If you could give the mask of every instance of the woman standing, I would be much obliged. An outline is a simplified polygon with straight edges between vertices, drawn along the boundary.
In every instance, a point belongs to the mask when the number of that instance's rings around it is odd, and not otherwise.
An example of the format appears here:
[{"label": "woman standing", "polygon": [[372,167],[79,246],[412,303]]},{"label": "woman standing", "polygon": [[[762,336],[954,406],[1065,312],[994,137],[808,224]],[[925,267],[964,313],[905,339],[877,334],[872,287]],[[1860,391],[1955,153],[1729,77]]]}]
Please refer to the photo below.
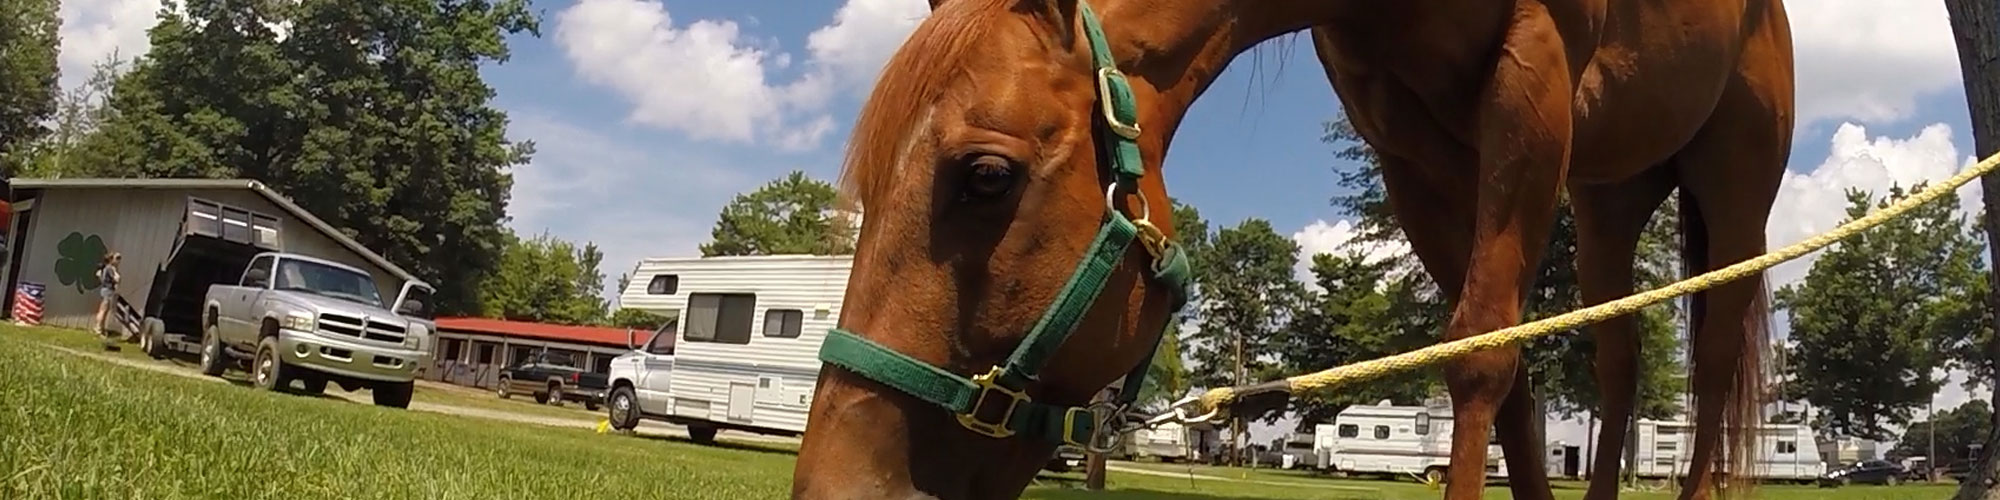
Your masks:
[{"label": "woman standing", "polygon": [[101,300],[96,314],[95,327],[104,340],[106,350],[119,350],[116,339],[111,336],[109,331],[105,326],[106,319],[112,312],[116,306],[117,294],[117,286],[121,278],[117,268],[121,258],[120,254],[116,252],[111,252],[104,257],[97,272],[100,283],[100,290]]}]

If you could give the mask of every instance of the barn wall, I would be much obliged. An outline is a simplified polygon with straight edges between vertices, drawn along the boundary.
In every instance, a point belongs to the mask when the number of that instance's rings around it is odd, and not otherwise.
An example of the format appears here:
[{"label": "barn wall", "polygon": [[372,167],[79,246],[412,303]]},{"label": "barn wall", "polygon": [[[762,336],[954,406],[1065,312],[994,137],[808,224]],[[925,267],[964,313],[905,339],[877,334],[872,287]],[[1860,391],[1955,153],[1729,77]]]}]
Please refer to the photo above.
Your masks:
[{"label": "barn wall", "polygon": [[[89,328],[98,302],[98,290],[85,288],[72,276],[58,276],[58,268],[86,273],[95,268],[95,262],[57,264],[65,261],[82,262],[77,255],[93,236],[109,250],[122,253],[120,294],[138,308],[146,304],[155,274],[163,270],[190,196],[251,210],[280,220],[280,241],[285,250],[347,264],[371,273],[385,302],[393,300],[403,281],[249,189],[190,190],[93,188],[88,189],[50,189],[42,191],[33,209],[34,223],[28,234],[19,280],[46,285],[43,320],[45,324],[76,328]],[[63,249],[65,239],[71,241],[68,256]]]}]

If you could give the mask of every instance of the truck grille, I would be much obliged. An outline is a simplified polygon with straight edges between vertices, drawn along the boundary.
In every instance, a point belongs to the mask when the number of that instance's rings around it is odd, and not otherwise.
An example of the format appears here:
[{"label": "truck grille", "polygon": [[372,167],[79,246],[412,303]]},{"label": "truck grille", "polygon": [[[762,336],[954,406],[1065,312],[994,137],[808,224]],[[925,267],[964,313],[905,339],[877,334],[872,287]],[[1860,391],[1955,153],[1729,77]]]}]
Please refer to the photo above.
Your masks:
[{"label": "truck grille", "polygon": [[370,319],[364,323],[362,318],[347,315],[329,314],[320,314],[318,321],[320,330],[327,333],[370,340],[393,343],[402,343],[408,331],[405,326]]}]

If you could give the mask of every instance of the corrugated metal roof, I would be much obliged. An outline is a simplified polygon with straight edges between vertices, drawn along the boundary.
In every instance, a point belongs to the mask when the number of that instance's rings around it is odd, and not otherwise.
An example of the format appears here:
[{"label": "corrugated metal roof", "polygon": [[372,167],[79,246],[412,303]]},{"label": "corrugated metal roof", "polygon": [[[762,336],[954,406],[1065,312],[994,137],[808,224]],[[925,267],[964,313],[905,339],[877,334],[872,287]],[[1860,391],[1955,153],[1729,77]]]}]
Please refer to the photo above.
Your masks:
[{"label": "corrugated metal roof", "polygon": [[146,178],[58,178],[54,179],[16,178],[8,180],[12,188],[36,190],[57,189],[246,189],[256,192],[297,218],[307,223],[338,243],[401,279],[429,285],[343,233],[262,183],[251,179]]},{"label": "corrugated metal roof", "polygon": [[[446,317],[435,319],[439,331],[470,332],[506,336],[577,342],[622,347],[627,346],[627,329],[606,327],[577,326],[471,317]],[[650,337],[652,332],[638,330],[635,334],[637,342],[644,342]],[[672,347],[673,337],[668,337],[668,346]]]}]

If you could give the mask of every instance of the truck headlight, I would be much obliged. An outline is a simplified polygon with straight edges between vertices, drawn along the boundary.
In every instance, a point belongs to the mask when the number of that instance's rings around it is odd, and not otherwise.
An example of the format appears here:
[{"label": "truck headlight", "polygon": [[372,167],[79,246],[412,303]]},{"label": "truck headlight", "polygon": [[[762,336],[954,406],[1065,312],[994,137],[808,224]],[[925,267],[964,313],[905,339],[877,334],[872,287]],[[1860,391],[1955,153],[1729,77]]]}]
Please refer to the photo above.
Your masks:
[{"label": "truck headlight", "polygon": [[314,316],[304,313],[292,313],[284,318],[283,326],[288,329],[304,331],[313,331],[315,327],[315,320]]},{"label": "truck headlight", "polygon": [[423,339],[429,335],[428,331],[420,325],[413,324],[407,329],[407,333],[403,342],[404,347],[410,349],[420,349],[424,344]]}]

